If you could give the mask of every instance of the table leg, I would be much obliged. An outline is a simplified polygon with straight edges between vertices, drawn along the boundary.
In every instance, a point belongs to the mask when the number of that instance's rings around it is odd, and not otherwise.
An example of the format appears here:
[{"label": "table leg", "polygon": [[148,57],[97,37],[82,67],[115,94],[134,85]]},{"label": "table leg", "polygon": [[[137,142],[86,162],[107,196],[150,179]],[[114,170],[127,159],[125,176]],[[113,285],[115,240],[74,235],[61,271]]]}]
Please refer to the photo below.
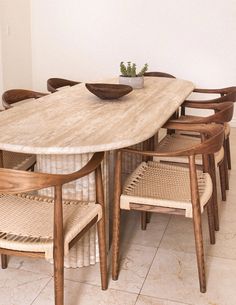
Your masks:
[{"label": "table leg", "polygon": [[[72,268],[87,266],[95,263],[99,261],[98,241],[97,238],[96,227],[93,227],[77,244],[72,247],[69,253],[65,258],[65,267]],[[86,164],[93,154],[81,154],[79,155],[37,155],[37,160],[36,171],[48,173],[70,173],[80,169]],[[95,200],[95,181],[94,172],[88,176],[73,182],[65,184],[63,187],[63,199],[73,199],[91,201]],[[105,191],[105,199],[106,203],[109,203],[108,182],[109,153],[105,153],[105,159],[102,166]],[[53,196],[53,188],[48,188],[46,189],[40,190],[40,195]],[[108,210],[108,204],[106,204],[107,219],[109,219]]]}]

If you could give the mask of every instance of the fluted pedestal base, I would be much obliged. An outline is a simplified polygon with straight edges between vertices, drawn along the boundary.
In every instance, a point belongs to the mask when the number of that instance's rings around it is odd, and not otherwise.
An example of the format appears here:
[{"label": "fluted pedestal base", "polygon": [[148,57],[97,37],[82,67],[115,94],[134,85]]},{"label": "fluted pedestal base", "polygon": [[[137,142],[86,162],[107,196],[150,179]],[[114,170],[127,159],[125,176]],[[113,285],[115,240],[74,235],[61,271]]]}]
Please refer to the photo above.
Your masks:
[{"label": "fluted pedestal base", "polygon": [[[74,268],[86,266],[93,264],[99,261],[99,254],[96,227],[94,226],[85,236],[72,247],[69,254],[65,258],[65,267],[70,268]],[[71,173],[80,169],[89,161],[93,154],[82,154],[78,155],[37,155],[36,171],[48,173],[56,173],[60,174]],[[92,201],[95,200],[95,181],[94,172],[92,174],[76,181],[63,185],[63,199],[69,199],[88,200]],[[105,192],[105,200],[107,208],[106,215],[108,220],[108,204],[109,200],[108,195],[108,175],[109,153],[106,153],[102,167],[103,171],[103,177]],[[40,190],[40,195],[53,196],[53,188],[49,188]]]}]

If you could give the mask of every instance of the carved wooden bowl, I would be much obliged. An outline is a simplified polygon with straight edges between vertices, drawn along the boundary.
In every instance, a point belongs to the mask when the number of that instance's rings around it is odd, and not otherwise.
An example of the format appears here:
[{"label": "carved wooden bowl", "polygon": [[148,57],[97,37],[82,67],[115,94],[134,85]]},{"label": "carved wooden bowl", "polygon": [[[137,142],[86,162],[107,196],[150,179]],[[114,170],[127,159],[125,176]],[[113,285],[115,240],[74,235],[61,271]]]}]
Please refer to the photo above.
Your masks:
[{"label": "carved wooden bowl", "polygon": [[131,86],[118,84],[114,84],[96,83],[86,83],[86,88],[92,93],[98,97],[102,99],[108,99],[106,100],[113,99],[117,99],[131,92],[133,89]]}]

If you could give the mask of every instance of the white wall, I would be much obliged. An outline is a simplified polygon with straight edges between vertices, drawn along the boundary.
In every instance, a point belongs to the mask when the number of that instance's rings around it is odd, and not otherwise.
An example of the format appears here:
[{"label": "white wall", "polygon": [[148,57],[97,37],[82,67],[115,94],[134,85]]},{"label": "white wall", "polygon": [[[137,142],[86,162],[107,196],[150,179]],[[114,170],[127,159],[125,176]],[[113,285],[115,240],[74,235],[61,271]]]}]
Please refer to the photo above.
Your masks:
[{"label": "white wall", "polygon": [[69,78],[84,81],[94,79],[101,79],[119,74],[119,62],[131,60],[141,65],[147,62],[151,70],[167,71],[181,78],[192,80],[197,86],[214,87],[228,86],[236,84],[236,20],[236,0],[177,0],[118,0],[32,0],[32,49],[33,71],[33,85],[35,89],[45,90],[46,79],[53,76]]},{"label": "white wall", "polygon": [[0,0],[1,24],[1,32],[0,34],[2,42],[2,68],[0,74],[2,73],[3,85],[3,89],[6,90],[12,88],[32,88],[32,79],[31,36],[30,0]]}]

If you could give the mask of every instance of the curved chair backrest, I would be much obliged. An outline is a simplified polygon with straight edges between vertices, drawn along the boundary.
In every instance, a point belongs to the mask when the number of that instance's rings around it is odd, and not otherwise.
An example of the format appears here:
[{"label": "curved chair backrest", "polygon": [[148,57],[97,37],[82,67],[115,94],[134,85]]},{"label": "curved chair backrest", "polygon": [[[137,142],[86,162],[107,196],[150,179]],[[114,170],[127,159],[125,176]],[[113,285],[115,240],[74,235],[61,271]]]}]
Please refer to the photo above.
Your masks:
[{"label": "curved chair backrest", "polygon": [[[182,105],[187,108],[204,109],[211,109],[215,111],[215,114],[205,117],[191,117],[184,119],[184,123],[206,123],[204,124],[213,123],[218,123],[222,124],[228,122],[230,122],[233,116],[234,110],[234,104],[235,103],[227,101],[229,102],[216,103],[212,103],[186,102]],[[174,121],[178,123],[178,120]]]},{"label": "curved chair backrest", "polygon": [[219,124],[189,124],[173,122],[170,121],[162,127],[164,128],[171,129],[182,131],[196,132],[204,136],[205,139],[200,143],[190,147],[187,147],[183,149],[170,152],[171,151],[165,152],[158,152],[158,148],[154,151],[141,151],[128,148],[121,149],[126,152],[136,153],[140,155],[147,156],[167,157],[184,156],[191,156],[199,154],[204,154],[209,155],[213,154],[218,151],[219,151],[222,146],[224,138],[224,127]]},{"label": "curved chair backrest", "polygon": [[71,181],[84,177],[98,168],[103,160],[104,155],[103,151],[98,153],[95,153],[88,163],[82,168],[78,171],[70,174],[51,174],[23,171],[1,168],[0,169],[0,193],[5,193],[12,194],[37,190],[48,187],[55,186],[60,186]]},{"label": "curved chair backrest", "polygon": [[221,96],[221,97],[211,100],[213,102],[219,102],[217,103],[225,102],[229,101],[236,102],[236,90],[233,91]]},{"label": "curved chair backrest", "polygon": [[2,95],[2,102],[5,109],[8,109],[12,107],[12,104],[25,100],[30,99],[37,99],[46,95],[47,95],[47,93],[43,93],[30,90],[20,89],[10,89],[12,90],[5,91]]},{"label": "curved chair backrest", "polygon": [[199,93],[216,94],[221,94],[219,95],[223,96],[234,91],[236,91],[236,86],[232,86],[230,87],[215,89],[210,89],[196,88],[195,87],[194,92]]},{"label": "curved chair backrest", "polygon": [[172,78],[176,78],[176,77],[170,74],[163,72],[147,72],[143,74],[145,75],[143,76],[157,77],[161,77]]},{"label": "curved chair backrest", "polygon": [[58,91],[59,88],[67,86],[73,86],[81,83],[79,82],[70,80],[59,78],[49,78],[47,81],[47,88],[49,92],[53,93],[57,91]]}]

